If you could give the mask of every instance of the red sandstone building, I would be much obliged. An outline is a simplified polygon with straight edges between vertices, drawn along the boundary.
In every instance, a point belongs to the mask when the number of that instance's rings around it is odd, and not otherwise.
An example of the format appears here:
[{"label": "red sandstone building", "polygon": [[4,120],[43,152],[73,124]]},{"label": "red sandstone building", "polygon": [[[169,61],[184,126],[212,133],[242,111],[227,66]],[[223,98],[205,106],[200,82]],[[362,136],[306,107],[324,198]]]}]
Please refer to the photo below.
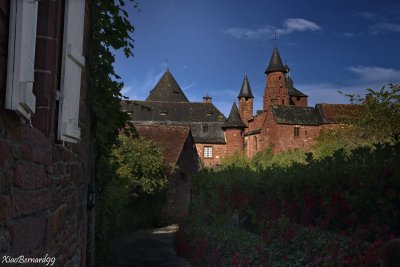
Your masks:
[{"label": "red sandstone building", "polygon": [[308,107],[308,96],[296,89],[290,76],[290,68],[283,64],[277,48],[275,46],[266,72],[266,83],[263,100],[263,109],[254,114],[253,105],[254,97],[247,76],[245,76],[238,98],[239,108],[234,102],[228,119],[214,106],[209,96],[204,97],[202,102],[190,102],[177,83],[168,69],[145,101],[122,101],[122,109],[130,114],[133,125],[183,125],[190,126],[199,156],[205,166],[217,165],[223,157],[239,151],[244,151],[248,157],[252,157],[258,152],[269,148],[276,152],[292,149],[307,149],[321,132],[330,129],[340,127],[339,120],[340,110],[347,109],[349,105],[327,104],[318,104],[314,107]]}]

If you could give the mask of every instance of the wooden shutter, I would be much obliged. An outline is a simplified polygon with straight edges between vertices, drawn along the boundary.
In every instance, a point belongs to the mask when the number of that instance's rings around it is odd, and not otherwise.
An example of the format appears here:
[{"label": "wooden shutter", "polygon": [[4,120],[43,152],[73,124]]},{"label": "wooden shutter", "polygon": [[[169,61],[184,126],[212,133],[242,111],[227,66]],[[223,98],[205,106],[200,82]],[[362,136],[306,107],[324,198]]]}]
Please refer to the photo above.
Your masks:
[{"label": "wooden shutter", "polygon": [[86,60],[82,54],[84,27],[85,4],[85,0],[66,0],[65,7],[64,33],[63,42],[63,58],[61,74],[61,80],[59,104],[58,137],[59,140],[77,143],[76,142],[80,139],[79,116],[80,91],[81,83],[81,72]]},{"label": "wooden shutter", "polygon": [[12,0],[10,3],[10,19],[9,32],[8,55],[7,77],[6,94],[6,108],[15,111],[21,116],[29,120],[31,116],[35,111],[35,105],[36,99],[32,91],[34,79],[34,68],[37,19],[37,11],[38,3],[34,0]]}]

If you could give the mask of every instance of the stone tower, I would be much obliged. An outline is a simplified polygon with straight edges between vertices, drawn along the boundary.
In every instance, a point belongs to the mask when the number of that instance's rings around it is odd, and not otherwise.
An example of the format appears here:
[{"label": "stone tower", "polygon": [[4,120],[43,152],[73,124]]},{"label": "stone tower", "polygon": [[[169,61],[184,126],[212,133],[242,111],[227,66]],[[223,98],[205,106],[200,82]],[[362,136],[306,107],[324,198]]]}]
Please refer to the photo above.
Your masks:
[{"label": "stone tower", "polygon": [[238,151],[244,151],[244,140],[242,134],[246,126],[243,122],[240,116],[236,103],[233,103],[230,114],[227,120],[221,127],[224,131],[226,144],[226,151],[225,155],[231,155]]},{"label": "stone tower", "polygon": [[270,105],[289,105],[289,98],[288,91],[286,85],[285,75],[287,71],[283,64],[277,48],[275,47],[272,54],[269,64],[265,72],[267,76],[267,81],[265,91],[264,93],[263,110],[266,111],[268,110]]},{"label": "stone tower", "polygon": [[238,97],[239,101],[239,112],[241,119],[244,123],[247,127],[248,125],[248,121],[253,118],[253,101],[254,97],[249,83],[247,75],[245,75],[240,92]]}]

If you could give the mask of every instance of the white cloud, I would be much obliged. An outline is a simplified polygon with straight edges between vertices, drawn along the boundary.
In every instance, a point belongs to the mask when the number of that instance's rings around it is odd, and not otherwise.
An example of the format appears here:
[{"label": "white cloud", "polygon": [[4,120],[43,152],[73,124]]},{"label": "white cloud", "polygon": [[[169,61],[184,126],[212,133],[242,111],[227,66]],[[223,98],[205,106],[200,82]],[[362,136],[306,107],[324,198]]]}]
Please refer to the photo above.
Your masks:
[{"label": "white cloud", "polygon": [[121,91],[122,96],[123,95],[126,95],[128,92],[129,94],[129,92],[132,88],[129,86],[124,86]]},{"label": "white cloud", "polygon": [[276,30],[276,28],[272,26],[268,25],[264,26],[266,27],[256,29],[242,28],[231,28],[225,31],[227,33],[238,39],[248,39],[252,40],[261,39],[267,37],[271,37]]},{"label": "white cloud", "polygon": [[196,83],[197,82],[192,82],[190,83],[186,81],[180,86],[183,91],[187,91],[194,87]]},{"label": "white cloud", "polygon": [[358,13],[354,13],[353,16],[356,17],[361,18],[367,20],[373,20],[377,19],[378,15],[372,12],[356,12]]},{"label": "white cloud", "polygon": [[400,79],[400,70],[396,70],[391,68],[386,68],[371,66],[351,66],[346,69],[357,75],[359,80],[365,82],[380,82],[383,84],[393,82],[398,82]]},{"label": "white cloud", "polygon": [[354,33],[346,32],[344,34],[343,32],[343,37],[350,38],[354,37],[356,35]]},{"label": "white cloud", "polygon": [[122,94],[127,96],[130,99],[140,100],[144,100],[149,94],[150,90],[152,90],[156,84],[160,79],[164,73],[165,69],[159,72],[155,72],[152,68],[147,74],[144,80],[140,80],[134,79],[130,84],[125,86],[122,90]]},{"label": "white cloud", "polygon": [[400,34],[400,24],[393,23],[387,22],[382,22],[373,25],[370,27],[370,31],[372,35],[378,35],[388,33],[395,33]]},{"label": "white cloud", "polygon": [[319,26],[315,23],[311,21],[299,18],[290,18],[285,20],[284,24],[284,28],[280,29],[277,30],[277,33],[281,35],[288,34],[295,32],[316,31],[321,30],[321,27]]},{"label": "white cloud", "polygon": [[329,83],[317,83],[313,84],[299,84],[294,86],[299,90],[309,96],[308,101],[309,106],[313,106],[318,103],[349,103],[348,99],[343,95],[338,92],[339,90],[345,93],[354,93],[354,89],[358,89],[355,91],[360,91],[360,88],[352,88],[336,85]]},{"label": "white cloud", "polygon": [[284,20],[283,27],[279,28],[275,26],[271,25],[267,25],[261,28],[254,29],[248,28],[230,28],[224,32],[238,39],[243,39],[254,40],[267,38],[271,38],[276,33],[280,35],[285,35],[290,34],[295,32],[316,31],[323,29],[315,23],[311,21],[305,19],[299,18],[289,18]]}]

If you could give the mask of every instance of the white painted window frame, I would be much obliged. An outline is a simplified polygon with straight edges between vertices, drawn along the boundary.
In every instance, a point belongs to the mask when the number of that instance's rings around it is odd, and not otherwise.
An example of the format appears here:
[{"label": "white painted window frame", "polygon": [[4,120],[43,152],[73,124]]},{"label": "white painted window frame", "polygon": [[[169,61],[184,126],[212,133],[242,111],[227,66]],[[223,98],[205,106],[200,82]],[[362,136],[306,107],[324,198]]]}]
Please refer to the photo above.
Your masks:
[{"label": "white painted window frame", "polygon": [[85,58],[82,53],[83,49],[84,22],[85,12],[85,0],[66,0],[65,5],[64,33],[63,42],[63,48],[61,74],[59,101],[58,134],[58,139],[64,142],[68,142],[77,143],[80,139],[81,135],[81,131],[79,127],[79,109],[80,99],[81,79],[82,69],[85,64]]},{"label": "white painted window frame", "polygon": [[28,121],[35,112],[36,104],[36,98],[33,92],[34,72],[35,54],[36,40],[37,18],[38,3],[34,0],[10,0],[10,17],[9,32],[8,55],[7,72],[6,95],[5,108],[14,111],[19,115]]}]

